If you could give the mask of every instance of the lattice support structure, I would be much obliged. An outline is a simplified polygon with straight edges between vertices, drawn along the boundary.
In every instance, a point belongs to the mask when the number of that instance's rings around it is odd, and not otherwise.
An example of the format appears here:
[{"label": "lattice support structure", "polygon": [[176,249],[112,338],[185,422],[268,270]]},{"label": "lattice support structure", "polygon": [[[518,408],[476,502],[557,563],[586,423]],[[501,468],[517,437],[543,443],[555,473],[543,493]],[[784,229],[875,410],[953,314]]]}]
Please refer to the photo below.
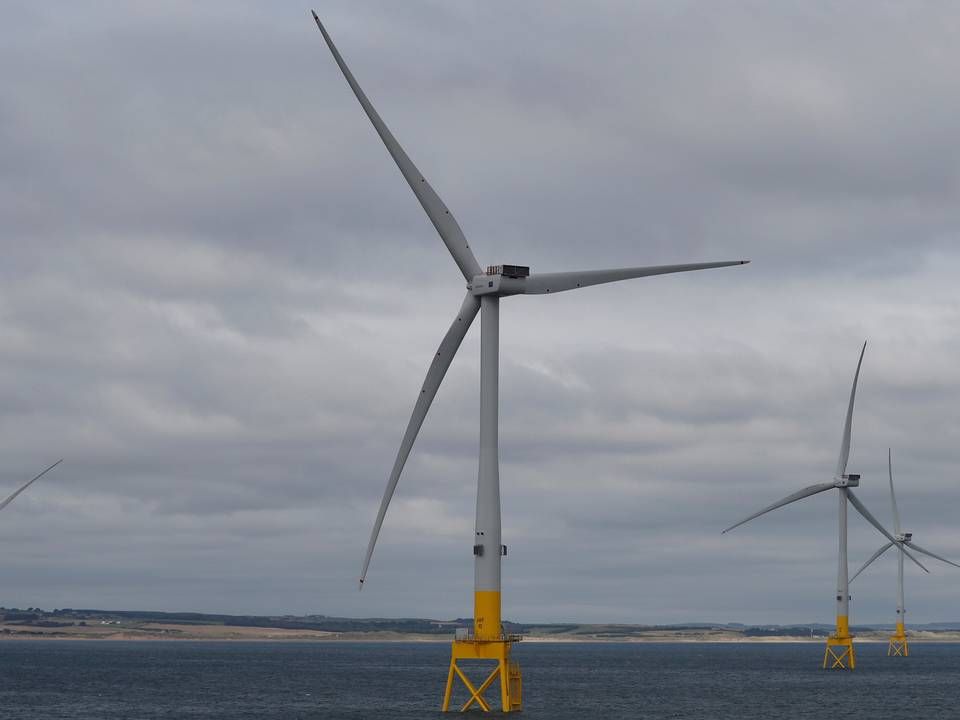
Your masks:
[{"label": "lattice support structure", "polygon": [[887,656],[898,656],[905,657],[909,656],[909,652],[908,641],[903,623],[897,623],[896,633],[890,635]]},{"label": "lattice support structure", "polygon": [[[449,712],[454,687],[458,679],[463,684],[470,695],[467,701],[458,710],[464,713],[475,705],[485,712],[490,712],[492,704],[485,697],[485,693],[499,680],[501,710],[505,713],[522,710],[522,679],[519,663],[510,659],[511,645],[519,639],[509,637],[504,639],[490,640],[454,640],[452,644],[451,660],[442,705],[442,712]],[[489,667],[489,661],[493,661],[494,665],[480,685],[475,685],[467,673],[462,661],[485,661],[484,666]]]},{"label": "lattice support structure", "polygon": [[856,659],[853,638],[849,630],[848,618],[843,616],[837,616],[836,632],[827,638],[823,664],[823,669],[844,669],[853,670],[856,666]]}]

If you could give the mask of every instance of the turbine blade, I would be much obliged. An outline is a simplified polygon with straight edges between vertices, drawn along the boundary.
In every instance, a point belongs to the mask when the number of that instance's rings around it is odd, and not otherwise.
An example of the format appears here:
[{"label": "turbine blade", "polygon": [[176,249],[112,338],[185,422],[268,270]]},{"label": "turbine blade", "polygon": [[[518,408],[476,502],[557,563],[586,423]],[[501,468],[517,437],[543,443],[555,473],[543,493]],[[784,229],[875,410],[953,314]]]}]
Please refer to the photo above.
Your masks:
[{"label": "turbine blade", "polygon": [[0,511],[8,505],[20,494],[24,491],[37,480],[61,463],[64,459],[60,459],[27,482],[0,503]]},{"label": "turbine blade", "polygon": [[353,76],[316,13],[312,11],[313,16],[326,43],[345,78],[401,172],[421,204],[466,279],[468,280],[483,272],[457,222],[446,206],[411,160],[382,120]]},{"label": "turbine blade", "polygon": [[770,505],[722,531],[722,533],[726,533],[731,530],[753,519],[773,510],[807,497],[828,490],[833,489],[835,486],[833,482],[814,485],[804,488],[794,493],[771,505]]},{"label": "turbine blade", "polygon": [[929,556],[951,565],[960,568],[960,564],[958,564],[943,557],[918,546],[912,542],[908,543],[910,548],[918,552]]},{"label": "turbine blade", "polygon": [[857,497],[850,488],[847,488],[847,494],[850,502],[859,513],[891,542],[899,545],[906,555],[925,572],[929,572],[925,566],[921,563],[905,549],[901,543],[897,543],[896,539],[887,531]]},{"label": "turbine blade", "polygon": [[846,488],[849,501],[859,513],[882,534],[886,537],[888,541],[895,543],[897,542],[893,535],[889,533],[863,504],[850,488]]},{"label": "turbine blade", "polygon": [[624,280],[650,276],[748,264],[748,260],[731,261],[675,265],[669,265],[582,271],[532,274],[526,278],[518,293],[524,294],[542,294],[553,293]]},{"label": "turbine blade", "polygon": [[899,515],[897,503],[895,495],[892,474],[892,454],[890,449],[888,447],[888,459],[889,481],[895,529],[897,535],[901,534],[900,516]]},{"label": "turbine blade", "polygon": [[871,564],[889,549],[894,546],[894,543],[888,542],[872,555],[854,575],[850,578],[849,582],[853,582],[859,574],[860,574]]},{"label": "turbine blade", "polygon": [[855,375],[850,395],[849,403],[844,425],[842,441],[836,475],[837,479],[841,477],[845,474],[850,450],[851,432],[852,424],[852,417],[858,380],[866,345],[865,341],[859,358]]},{"label": "turbine blade", "polygon": [[906,550],[905,544],[901,543],[900,548],[906,557],[907,557],[925,572],[929,574],[929,570],[914,556],[910,552]]},{"label": "turbine blade", "polygon": [[408,456],[421,426],[444,377],[452,361],[480,307],[480,299],[468,293],[457,315],[440,344],[428,371],[405,432],[387,483],[367,548],[360,579],[361,589],[365,578],[379,533],[389,504]]}]

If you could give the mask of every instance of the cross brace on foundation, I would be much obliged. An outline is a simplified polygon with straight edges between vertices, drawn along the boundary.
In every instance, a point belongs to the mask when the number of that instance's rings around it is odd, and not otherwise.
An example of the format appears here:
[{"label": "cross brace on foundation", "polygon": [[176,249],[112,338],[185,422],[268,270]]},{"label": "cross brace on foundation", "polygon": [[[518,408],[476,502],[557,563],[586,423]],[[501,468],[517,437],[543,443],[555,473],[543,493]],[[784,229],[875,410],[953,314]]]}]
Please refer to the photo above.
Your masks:
[{"label": "cross brace on foundation", "polygon": [[[475,705],[485,712],[491,712],[491,705],[484,696],[486,691],[499,679],[501,699],[501,708],[504,713],[522,710],[522,679],[519,663],[510,659],[511,645],[520,638],[507,636],[507,638],[495,640],[454,640],[452,644],[451,660],[442,705],[442,711],[448,712],[452,694],[457,677],[463,683],[470,695],[468,699],[460,708],[460,712],[465,712]],[[496,664],[479,686],[474,685],[459,662],[473,660],[492,661]]]}]

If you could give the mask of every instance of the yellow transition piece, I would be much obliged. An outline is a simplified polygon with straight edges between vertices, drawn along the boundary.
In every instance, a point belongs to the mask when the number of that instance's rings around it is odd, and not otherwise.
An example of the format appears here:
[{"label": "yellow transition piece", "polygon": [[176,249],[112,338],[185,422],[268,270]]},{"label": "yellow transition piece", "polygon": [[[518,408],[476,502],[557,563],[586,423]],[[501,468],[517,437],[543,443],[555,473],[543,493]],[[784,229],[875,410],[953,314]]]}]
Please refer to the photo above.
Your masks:
[{"label": "yellow transition piece", "polygon": [[501,593],[497,591],[475,591],[474,630],[474,637],[478,640],[496,640],[502,638],[501,617]]}]

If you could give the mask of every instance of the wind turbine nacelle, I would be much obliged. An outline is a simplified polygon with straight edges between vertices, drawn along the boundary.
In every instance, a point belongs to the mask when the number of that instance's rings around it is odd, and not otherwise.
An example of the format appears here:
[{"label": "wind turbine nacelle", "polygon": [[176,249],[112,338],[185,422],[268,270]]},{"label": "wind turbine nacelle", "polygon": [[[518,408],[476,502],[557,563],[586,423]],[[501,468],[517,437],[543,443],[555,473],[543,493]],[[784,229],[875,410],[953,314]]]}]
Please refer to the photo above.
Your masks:
[{"label": "wind turbine nacelle", "polygon": [[488,276],[497,275],[502,275],[503,277],[518,278],[524,278],[529,276],[530,272],[529,266],[509,265],[504,264],[496,266],[488,266],[486,273]]},{"label": "wind turbine nacelle", "polygon": [[895,536],[895,538],[898,542],[905,543],[909,543],[912,539],[912,533],[902,533]]},{"label": "wind turbine nacelle", "polygon": [[525,280],[530,274],[530,266],[508,265],[500,265],[496,266],[488,266],[486,273],[477,275],[472,278],[468,287],[472,295],[476,296],[489,295],[506,295],[521,294],[524,290]]},{"label": "wind turbine nacelle", "polygon": [[860,474],[849,474],[843,476],[835,482],[835,486],[839,488],[848,487],[858,487],[860,483]]}]

